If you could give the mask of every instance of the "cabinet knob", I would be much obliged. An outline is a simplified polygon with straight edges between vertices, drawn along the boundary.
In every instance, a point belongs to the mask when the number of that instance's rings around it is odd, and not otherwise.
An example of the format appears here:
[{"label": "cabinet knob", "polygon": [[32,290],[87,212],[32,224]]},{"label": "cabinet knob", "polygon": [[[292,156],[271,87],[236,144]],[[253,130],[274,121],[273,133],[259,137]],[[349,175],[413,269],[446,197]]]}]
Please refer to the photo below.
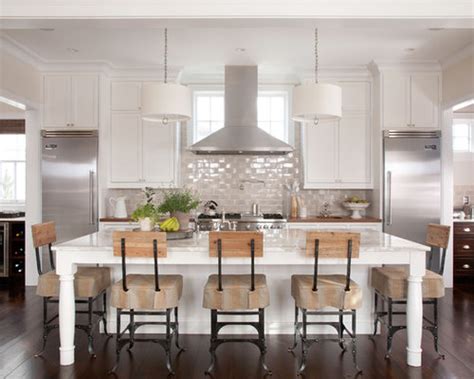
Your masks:
[{"label": "cabinet knob", "polygon": [[465,232],[469,232],[472,230],[468,227],[467,227],[462,230]]},{"label": "cabinet knob", "polygon": [[467,250],[470,249],[470,245],[463,245],[463,249]]},{"label": "cabinet knob", "polygon": [[467,269],[471,268],[470,267],[470,265],[468,264],[464,264],[462,267],[462,268]]}]

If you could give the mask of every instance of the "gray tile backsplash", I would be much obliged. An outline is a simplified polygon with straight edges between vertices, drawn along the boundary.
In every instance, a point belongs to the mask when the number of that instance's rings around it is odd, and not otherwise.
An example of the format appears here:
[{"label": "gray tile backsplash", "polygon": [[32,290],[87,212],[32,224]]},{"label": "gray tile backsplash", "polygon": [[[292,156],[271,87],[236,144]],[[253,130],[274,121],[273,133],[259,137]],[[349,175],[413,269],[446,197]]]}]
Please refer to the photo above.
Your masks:
[{"label": "gray tile backsplash", "polygon": [[[227,211],[250,211],[252,202],[259,203],[263,212],[282,212],[286,214],[289,194],[285,188],[285,184],[292,183],[295,179],[302,184],[302,172],[300,152],[300,127],[296,126],[295,144],[297,148],[294,152],[283,156],[196,155],[186,151],[186,128],[182,127],[181,136],[182,145],[181,164],[181,184],[198,192],[203,202],[212,199]],[[329,201],[333,214],[349,214],[341,205],[345,196],[356,195],[371,201],[372,190],[301,190],[300,195],[307,208],[308,215],[318,215],[323,201]],[[144,198],[139,190],[114,190],[105,191],[106,197],[127,196],[127,208],[130,213]]]}]

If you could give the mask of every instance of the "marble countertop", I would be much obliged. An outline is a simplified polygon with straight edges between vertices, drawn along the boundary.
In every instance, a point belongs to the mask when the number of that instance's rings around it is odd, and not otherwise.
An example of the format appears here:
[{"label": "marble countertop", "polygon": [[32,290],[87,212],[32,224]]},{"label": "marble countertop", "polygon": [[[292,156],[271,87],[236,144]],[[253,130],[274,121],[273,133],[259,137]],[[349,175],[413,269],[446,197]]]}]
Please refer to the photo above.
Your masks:
[{"label": "marble countertop", "polygon": [[364,217],[360,219],[353,219],[349,216],[326,217],[314,216],[309,216],[304,218],[296,217],[298,218],[289,218],[288,221],[290,223],[379,223],[383,221],[379,218],[369,217]]},{"label": "marble countertop", "polygon": [[[264,231],[264,257],[256,259],[256,264],[306,264],[312,262],[312,257],[304,255],[306,231],[299,229]],[[352,231],[361,233],[360,257],[366,259],[357,260],[359,264],[376,262],[382,264],[398,259],[397,255],[415,252],[427,252],[429,247],[380,232],[361,228]],[[107,229],[70,241],[59,244],[52,248],[60,254],[75,254],[75,261],[87,263],[92,261],[97,262],[120,263],[120,257],[112,255],[112,236],[113,230]],[[208,241],[208,232],[196,233],[192,239],[168,241],[168,257],[161,260],[162,264],[215,264],[215,258],[209,257]],[[228,258],[235,264],[248,264],[248,258]],[[150,258],[133,258],[134,263],[149,263]],[[344,263],[346,259],[326,259],[326,263]],[[124,230],[120,227],[115,230]]]},{"label": "marble countertop", "polygon": [[25,221],[25,217],[18,217],[14,218],[0,218],[0,222],[23,222]]}]

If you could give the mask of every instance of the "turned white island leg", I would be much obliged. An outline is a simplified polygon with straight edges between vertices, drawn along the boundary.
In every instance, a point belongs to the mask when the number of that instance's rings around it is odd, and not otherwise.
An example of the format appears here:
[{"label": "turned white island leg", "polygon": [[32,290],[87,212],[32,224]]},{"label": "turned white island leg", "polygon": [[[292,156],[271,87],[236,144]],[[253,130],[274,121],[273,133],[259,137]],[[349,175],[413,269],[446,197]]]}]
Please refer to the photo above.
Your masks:
[{"label": "turned white island leg", "polygon": [[408,283],[407,314],[407,337],[408,341],[407,352],[407,363],[409,366],[420,367],[422,362],[422,351],[421,347],[423,320],[423,306],[422,283],[423,277],[425,274],[425,255],[421,252],[412,252],[410,255],[410,263]]},{"label": "turned white island leg", "polygon": [[60,351],[60,364],[64,366],[74,364],[74,352],[75,348],[74,344],[75,324],[75,303],[74,280],[74,275],[77,269],[73,264],[62,257],[60,252],[57,252],[57,266],[56,271],[59,276],[60,285],[59,302],[59,322],[60,344],[59,353]]}]

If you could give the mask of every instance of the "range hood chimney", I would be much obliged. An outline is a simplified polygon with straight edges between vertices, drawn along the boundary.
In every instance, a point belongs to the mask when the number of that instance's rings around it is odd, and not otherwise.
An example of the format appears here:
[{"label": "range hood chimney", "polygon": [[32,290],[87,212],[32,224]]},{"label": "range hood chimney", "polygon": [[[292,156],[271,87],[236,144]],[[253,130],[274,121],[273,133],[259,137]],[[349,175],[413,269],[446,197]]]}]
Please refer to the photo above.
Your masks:
[{"label": "range hood chimney", "polygon": [[258,127],[257,118],[258,72],[258,66],[225,66],[225,119],[223,128],[189,147],[189,150],[197,154],[222,154],[273,155],[282,155],[293,151],[292,147],[284,142],[270,135]]}]

